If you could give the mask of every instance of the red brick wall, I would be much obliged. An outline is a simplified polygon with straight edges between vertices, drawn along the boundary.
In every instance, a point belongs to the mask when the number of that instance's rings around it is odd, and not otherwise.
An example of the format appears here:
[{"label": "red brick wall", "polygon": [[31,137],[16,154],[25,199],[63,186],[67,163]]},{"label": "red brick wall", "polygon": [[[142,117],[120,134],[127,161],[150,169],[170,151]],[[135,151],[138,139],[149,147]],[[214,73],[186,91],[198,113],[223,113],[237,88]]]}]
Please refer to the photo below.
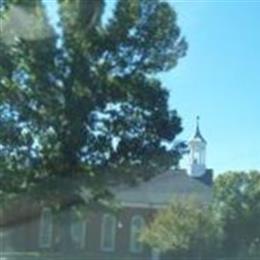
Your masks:
[{"label": "red brick wall", "polygon": [[[84,250],[76,250],[74,254],[85,254],[91,256],[92,259],[105,259],[109,258],[114,260],[127,258],[128,259],[148,259],[150,255],[150,249],[144,247],[143,253],[130,253],[130,228],[131,218],[136,215],[142,215],[146,222],[151,221],[152,216],[155,211],[153,209],[133,208],[128,207],[118,211],[116,214],[117,224],[115,247],[115,252],[101,252],[101,225],[102,217],[105,212],[99,210],[95,212],[89,213],[86,217],[87,222],[86,229],[86,238]],[[10,226],[13,234],[11,238],[12,242],[12,247],[17,251],[22,252],[39,251],[39,245],[38,245],[40,214],[36,214],[34,209],[33,218],[29,218],[20,224],[19,223],[15,226]],[[58,248],[56,243],[60,227],[58,219],[54,218],[53,241],[53,247],[45,251],[61,253],[62,252],[57,252]],[[119,221],[122,225],[122,227],[118,227]],[[29,215],[27,208],[27,214]]]},{"label": "red brick wall", "polygon": [[89,252],[103,256],[107,255],[136,257],[136,259],[142,257],[146,257],[150,255],[150,250],[145,246],[142,253],[130,253],[130,228],[131,218],[136,215],[140,215],[143,216],[146,222],[149,222],[155,210],[148,209],[136,208],[124,208],[123,210],[119,211],[116,215],[118,225],[120,221],[122,225],[121,229],[117,224],[116,238],[115,245],[115,251],[107,253],[102,251],[100,247],[101,237],[101,223],[104,212],[97,212],[89,217],[87,225],[86,242],[86,252]]}]

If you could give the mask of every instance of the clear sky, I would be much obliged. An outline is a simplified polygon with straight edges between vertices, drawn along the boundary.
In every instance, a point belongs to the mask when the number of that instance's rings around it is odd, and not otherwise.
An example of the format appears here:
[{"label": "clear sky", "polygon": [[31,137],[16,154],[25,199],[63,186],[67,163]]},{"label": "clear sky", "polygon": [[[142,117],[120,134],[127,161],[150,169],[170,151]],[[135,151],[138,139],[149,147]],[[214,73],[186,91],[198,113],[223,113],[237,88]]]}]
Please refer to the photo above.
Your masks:
[{"label": "clear sky", "polygon": [[213,168],[217,174],[227,170],[241,170],[260,169],[260,35],[260,1],[220,1],[194,1],[172,1],[179,16],[179,24],[189,44],[189,49],[186,57],[181,61],[176,69],[162,76],[163,83],[169,88],[171,94],[170,106],[176,108],[183,119],[184,132],[180,137],[188,138],[193,134],[196,114],[201,116],[201,131],[208,142],[207,160],[208,166]]},{"label": "clear sky", "polygon": [[[184,130],[179,139],[187,139],[195,132],[195,120],[197,114],[201,116],[201,132],[208,142],[207,161],[208,167],[213,168],[217,174],[229,170],[241,170],[260,169],[260,33],[260,1],[240,0],[212,0],[204,1],[196,0],[190,1],[184,0],[178,1],[170,0],[178,14],[180,27],[189,44],[189,49],[187,55],[174,70],[161,75],[161,79],[170,92],[170,99],[169,104],[171,108],[176,108],[183,120]],[[108,0],[107,8],[111,9],[115,0]],[[53,0],[46,0],[49,4],[49,9],[53,11],[54,6],[50,4]]]}]

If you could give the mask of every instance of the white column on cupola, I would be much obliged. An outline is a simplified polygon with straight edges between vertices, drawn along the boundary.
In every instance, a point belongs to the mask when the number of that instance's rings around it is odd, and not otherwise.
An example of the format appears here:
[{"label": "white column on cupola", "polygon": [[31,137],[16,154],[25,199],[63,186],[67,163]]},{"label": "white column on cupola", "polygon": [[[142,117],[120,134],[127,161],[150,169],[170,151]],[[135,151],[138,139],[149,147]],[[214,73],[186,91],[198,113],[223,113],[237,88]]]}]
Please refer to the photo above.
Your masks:
[{"label": "white column on cupola", "polygon": [[197,116],[197,121],[195,134],[190,140],[188,143],[189,149],[189,159],[188,174],[192,177],[199,177],[203,176],[206,171],[206,149],[207,143],[205,139],[203,137],[200,132],[199,123],[199,116]]}]

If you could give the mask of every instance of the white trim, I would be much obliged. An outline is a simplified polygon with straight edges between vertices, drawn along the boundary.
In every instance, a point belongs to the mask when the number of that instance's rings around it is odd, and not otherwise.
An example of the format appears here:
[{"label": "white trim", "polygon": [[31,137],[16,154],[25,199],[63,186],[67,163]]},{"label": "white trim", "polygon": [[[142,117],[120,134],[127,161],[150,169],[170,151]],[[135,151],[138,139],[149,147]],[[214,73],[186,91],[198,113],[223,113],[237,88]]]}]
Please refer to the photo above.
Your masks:
[{"label": "white trim", "polygon": [[[45,208],[42,209],[40,222],[39,229],[40,227],[39,234],[39,246],[42,248],[48,248],[51,246],[52,240],[53,228],[53,224],[52,213],[50,208],[45,207]],[[47,220],[46,218],[47,216]],[[47,222],[48,221],[50,222]]]},{"label": "white trim", "polygon": [[[116,218],[114,215],[110,214],[104,214],[102,218],[101,231],[101,250],[104,251],[109,252],[113,252],[115,249],[116,230]],[[110,246],[106,246],[105,243],[105,235],[106,229],[105,231],[106,225],[108,220],[111,221],[111,232],[110,236],[111,242],[110,241],[111,245]]]},{"label": "white trim", "polygon": [[[141,253],[143,250],[143,245],[139,242],[137,237],[135,237],[140,235],[141,228],[142,230],[143,226],[144,228],[145,222],[143,217],[139,215],[136,215],[131,218],[130,229],[130,241],[129,239],[130,245],[130,252],[135,253]],[[136,226],[136,221],[139,221],[138,226]]]},{"label": "white trim", "polygon": [[87,222],[86,220],[82,222],[82,226],[83,230],[81,240],[80,247],[81,249],[85,248],[86,242],[85,244],[86,240],[86,232],[87,226]]}]

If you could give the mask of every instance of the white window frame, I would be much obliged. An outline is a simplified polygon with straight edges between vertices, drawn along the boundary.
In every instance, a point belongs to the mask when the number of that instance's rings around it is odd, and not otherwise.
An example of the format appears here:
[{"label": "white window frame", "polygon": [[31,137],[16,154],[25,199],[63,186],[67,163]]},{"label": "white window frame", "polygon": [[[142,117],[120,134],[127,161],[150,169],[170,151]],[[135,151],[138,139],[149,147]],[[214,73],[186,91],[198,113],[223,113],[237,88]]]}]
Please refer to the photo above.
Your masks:
[{"label": "white window frame", "polygon": [[[71,237],[74,242],[77,242],[80,248],[83,249],[85,246],[86,231],[87,225],[86,220],[78,218],[79,219],[75,219],[72,212],[72,218],[70,229],[71,233]],[[76,225],[80,225],[81,229],[81,233],[79,241],[78,238],[75,234],[78,227],[76,227]]]},{"label": "white window frame", "polygon": [[[136,215],[131,218],[130,229],[130,252],[133,253],[141,253],[143,250],[143,245],[138,241],[136,241],[136,237],[137,233],[140,233],[141,229],[144,228],[145,224],[145,222],[143,217],[139,215]],[[140,226],[139,230],[136,229],[136,221],[140,221]]]},{"label": "white window frame", "polygon": [[[108,252],[112,252],[115,250],[116,232],[116,222],[117,224],[116,218],[114,215],[110,214],[104,214],[102,218],[101,231],[101,250],[104,251]],[[105,229],[107,224],[105,223],[108,221],[112,221],[111,232],[110,236],[111,242],[111,246],[106,246],[105,243],[105,239],[106,233],[105,235],[106,230]]]},{"label": "white window frame", "polygon": [[[12,244],[11,237],[13,233],[13,230],[8,228],[0,228],[0,252],[5,253],[14,252],[16,251],[12,248]],[[0,260],[2,260],[2,259],[0,256]],[[0,255],[1,256],[1,253]]]},{"label": "white window frame", "polygon": [[[53,227],[53,221],[52,212],[50,208],[45,207],[45,208],[42,209],[40,221],[39,232],[39,244],[40,248],[50,248],[52,243]],[[49,214],[48,218],[50,219],[50,223],[46,223],[46,214]],[[47,236],[47,240],[46,238]]]},{"label": "white window frame", "polygon": [[160,250],[156,248],[152,248],[151,253],[151,260],[160,260]]}]

